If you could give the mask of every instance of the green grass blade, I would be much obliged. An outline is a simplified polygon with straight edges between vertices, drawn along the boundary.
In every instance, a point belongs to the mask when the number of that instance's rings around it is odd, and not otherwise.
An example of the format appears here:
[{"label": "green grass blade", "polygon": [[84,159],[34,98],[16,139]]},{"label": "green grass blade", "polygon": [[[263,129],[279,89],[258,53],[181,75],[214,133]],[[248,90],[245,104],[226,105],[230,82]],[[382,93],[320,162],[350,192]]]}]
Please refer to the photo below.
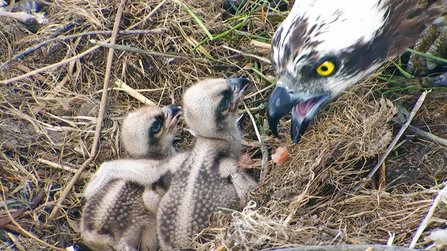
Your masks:
[{"label": "green grass blade", "polygon": [[447,59],[442,58],[431,55],[421,52],[408,48],[406,50],[409,52],[431,59],[446,63],[447,63]]},{"label": "green grass blade", "polygon": [[412,78],[415,77],[403,69],[400,65],[395,62],[391,60],[391,61],[397,68],[401,74],[407,78]]},{"label": "green grass blade", "polygon": [[214,38],[213,36],[205,26],[201,19],[196,15],[195,14],[187,5],[182,2],[178,0],[174,0],[174,2],[183,6],[186,10],[193,18],[196,22],[202,29],[206,35],[207,35],[210,40],[214,40]]}]

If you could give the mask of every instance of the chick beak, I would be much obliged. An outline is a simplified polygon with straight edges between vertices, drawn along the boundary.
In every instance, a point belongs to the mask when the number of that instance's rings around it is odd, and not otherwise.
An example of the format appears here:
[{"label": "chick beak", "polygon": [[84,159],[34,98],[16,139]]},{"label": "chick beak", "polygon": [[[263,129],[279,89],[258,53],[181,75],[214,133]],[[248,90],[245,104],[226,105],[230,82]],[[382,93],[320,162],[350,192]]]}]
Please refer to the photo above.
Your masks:
[{"label": "chick beak", "polygon": [[318,111],[321,106],[329,99],[329,95],[324,95],[308,94],[300,92],[290,92],[285,88],[281,86],[277,86],[271,96],[269,101],[268,116],[270,129],[275,136],[278,136],[277,126],[281,118],[288,114],[291,109],[292,111],[291,136],[293,141],[297,143],[306,130],[312,118]]},{"label": "chick beak", "polygon": [[165,119],[166,133],[171,133],[175,128],[180,117],[182,113],[182,108],[177,106],[169,106],[162,108],[162,110],[165,116]]},{"label": "chick beak", "polygon": [[251,84],[251,80],[244,78],[229,78],[231,79],[227,79],[227,82],[231,87],[234,94],[233,98],[230,104],[230,109],[231,111],[235,111],[239,102],[242,98],[244,96],[245,92],[250,84]]}]

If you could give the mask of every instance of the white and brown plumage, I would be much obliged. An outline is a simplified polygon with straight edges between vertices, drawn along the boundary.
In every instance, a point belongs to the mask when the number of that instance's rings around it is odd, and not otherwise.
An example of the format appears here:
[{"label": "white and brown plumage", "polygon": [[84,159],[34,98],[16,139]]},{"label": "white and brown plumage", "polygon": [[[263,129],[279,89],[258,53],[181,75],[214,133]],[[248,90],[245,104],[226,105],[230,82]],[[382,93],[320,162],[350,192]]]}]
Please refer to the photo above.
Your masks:
[{"label": "white and brown plumage", "polygon": [[430,1],[431,7],[424,0],[365,0],[361,1],[349,0],[334,1],[330,0],[300,0],[295,2],[291,12],[275,33],[272,43],[272,57],[277,77],[277,86],[269,101],[269,122],[273,133],[277,134],[277,126],[279,119],[292,110],[292,123],[291,132],[292,138],[296,143],[305,130],[311,119],[322,105],[337,96],[344,90],[358,82],[388,60],[403,53],[406,47],[411,46],[422,36],[423,32],[441,12]]},{"label": "white and brown plumage", "polygon": [[[161,179],[156,183],[147,186],[121,179],[115,179],[100,187],[92,190],[92,186],[95,187],[95,179],[91,180],[86,190],[87,203],[83,211],[81,229],[85,243],[95,250],[109,250],[113,247],[119,250],[155,250],[159,247],[156,230],[156,213],[161,196],[165,193],[167,188]],[[180,109],[176,107],[165,107],[161,109],[157,107],[145,106],[128,115],[123,122],[122,131],[122,140],[125,148],[132,158],[163,159],[174,154],[175,150],[172,145],[176,126],[180,113]],[[120,167],[125,170],[126,166]]]}]

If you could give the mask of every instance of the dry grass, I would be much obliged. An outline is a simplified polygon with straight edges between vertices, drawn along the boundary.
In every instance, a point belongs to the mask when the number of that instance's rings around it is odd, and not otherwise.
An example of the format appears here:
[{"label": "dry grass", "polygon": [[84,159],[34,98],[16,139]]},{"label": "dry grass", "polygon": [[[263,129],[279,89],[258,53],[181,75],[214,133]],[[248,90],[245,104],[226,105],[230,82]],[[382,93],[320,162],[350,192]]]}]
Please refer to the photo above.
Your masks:
[{"label": "dry grass", "polygon": [[[178,53],[191,59],[178,59],[116,50],[112,70],[112,85],[118,78],[158,105],[179,104],[184,89],[204,77],[244,76],[252,79],[255,84],[245,101],[253,113],[264,144],[259,144],[251,119],[245,115],[241,122],[246,151],[254,162],[253,176],[263,179],[250,196],[251,201],[243,211],[220,215],[211,228],[204,230],[214,238],[208,243],[194,243],[198,249],[207,250],[226,247],[233,250],[245,250],[303,245],[350,243],[386,243],[389,231],[396,234],[395,244],[407,246],[438,191],[435,184],[446,181],[444,163],[445,149],[433,143],[418,139],[409,134],[387,160],[387,185],[379,191],[379,182],[362,180],[394,137],[395,131],[389,121],[397,112],[397,102],[410,108],[415,98],[409,93],[394,93],[386,97],[377,92],[378,88],[386,89],[387,85],[372,78],[343,95],[316,118],[314,125],[297,145],[291,144],[286,123],[281,126],[282,138],[270,138],[261,125],[266,119],[265,105],[271,92],[272,69],[268,61],[234,52],[230,48],[268,59],[270,50],[252,45],[251,40],[269,42],[279,21],[285,15],[266,7],[266,20],[254,0],[247,2],[239,15],[227,21],[222,20],[220,1],[183,1],[204,23],[209,32],[215,36],[228,33],[193,50],[197,43],[207,38],[206,34],[184,7],[169,0],[157,10],[152,12],[161,1],[136,1],[128,1],[121,24],[121,30],[145,30],[144,34],[119,34],[117,44],[162,53]],[[48,219],[52,209],[76,171],[90,156],[105,74],[107,49],[100,47],[89,54],[71,62],[16,81],[0,84],[0,174],[6,200],[0,210],[0,249],[23,250],[51,250],[43,242],[62,248],[81,243],[78,226],[83,203],[82,190],[91,175],[102,162],[124,157],[120,144],[119,126],[125,114],[142,104],[116,87],[110,92],[99,147],[99,154],[83,174],[62,204],[56,218]],[[27,31],[23,25],[7,19],[0,19],[2,42],[0,46],[0,60],[3,64],[19,53],[48,39],[64,26],[60,36],[76,35],[45,44],[30,53],[0,69],[0,80],[10,80],[33,70],[48,66],[78,55],[94,47],[88,40],[104,41],[111,36],[97,31],[111,31],[118,6],[115,1],[55,1],[46,10],[51,23],[42,27],[37,34]],[[427,101],[414,125],[432,127],[439,136],[447,136],[446,110],[439,99]],[[278,165],[260,160],[280,146],[287,146],[291,155],[285,163]],[[445,227],[447,210],[440,205],[430,228]],[[177,147],[184,150],[192,143],[187,130],[179,130]],[[18,224],[9,223],[8,212],[12,213]],[[410,171],[407,177],[401,172]],[[97,33],[80,36],[87,32]]]}]

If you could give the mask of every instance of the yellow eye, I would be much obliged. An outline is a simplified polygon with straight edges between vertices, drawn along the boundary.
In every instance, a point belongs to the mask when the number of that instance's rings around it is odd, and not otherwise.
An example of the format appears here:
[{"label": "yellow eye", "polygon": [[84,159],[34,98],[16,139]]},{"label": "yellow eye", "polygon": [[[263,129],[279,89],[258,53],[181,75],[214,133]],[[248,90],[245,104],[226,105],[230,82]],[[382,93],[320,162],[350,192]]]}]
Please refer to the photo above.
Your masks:
[{"label": "yellow eye", "polygon": [[327,76],[333,73],[335,69],[335,63],[334,63],[330,61],[325,61],[316,69],[317,73],[322,76]]}]

